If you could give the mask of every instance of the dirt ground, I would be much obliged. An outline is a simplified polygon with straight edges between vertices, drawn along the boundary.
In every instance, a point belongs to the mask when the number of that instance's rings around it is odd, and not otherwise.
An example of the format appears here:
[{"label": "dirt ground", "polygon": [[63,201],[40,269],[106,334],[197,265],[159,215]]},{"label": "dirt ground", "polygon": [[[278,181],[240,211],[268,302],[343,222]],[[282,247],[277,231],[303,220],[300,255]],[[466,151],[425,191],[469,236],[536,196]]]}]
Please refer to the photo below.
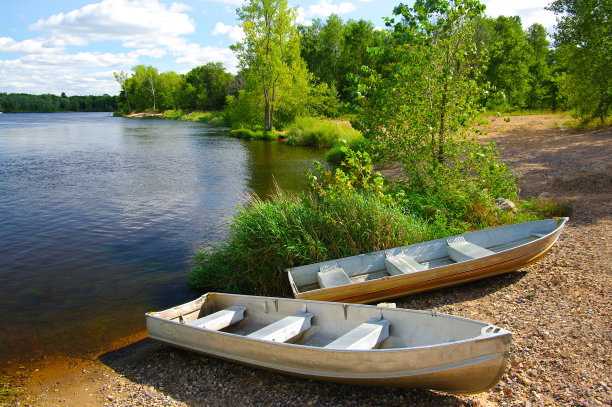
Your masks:
[{"label": "dirt ground", "polygon": [[498,143],[502,158],[521,171],[523,182],[521,194],[524,198],[546,192],[567,199],[575,208],[569,224],[550,253],[537,263],[519,271],[447,289],[396,299],[397,306],[437,311],[484,321],[509,329],[514,333],[510,365],[500,383],[489,392],[468,396],[456,396],[427,390],[368,388],[295,379],[166,347],[147,340],[145,334],[126,340],[129,344],[90,359],[55,359],[39,369],[20,376],[21,391],[9,394],[7,405],[132,406],[312,405],[317,406],[497,406],[585,406],[612,405],[612,233],[612,129],[579,133],[564,128],[566,117],[550,115],[519,116],[493,118],[483,141],[491,139]]}]

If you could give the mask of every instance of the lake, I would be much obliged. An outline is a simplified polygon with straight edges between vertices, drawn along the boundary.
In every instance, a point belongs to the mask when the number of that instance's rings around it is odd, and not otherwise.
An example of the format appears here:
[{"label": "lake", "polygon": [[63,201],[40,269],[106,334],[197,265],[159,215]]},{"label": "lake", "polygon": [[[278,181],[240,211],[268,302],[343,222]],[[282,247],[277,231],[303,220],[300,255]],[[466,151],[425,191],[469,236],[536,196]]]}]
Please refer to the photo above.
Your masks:
[{"label": "lake", "polygon": [[110,117],[108,113],[56,113],[52,114],[0,114],[0,315],[0,362],[32,360],[44,354],[90,355],[105,350],[105,345],[144,330],[144,312],[163,309],[191,300],[200,294],[189,291],[186,278],[194,252],[200,247],[223,241],[231,215],[254,194],[265,197],[272,193],[276,183],[284,190],[296,192],[303,189],[307,182],[306,174],[314,159],[323,160],[323,150],[289,147],[277,142],[240,140],[222,136],[223,130],[197,123]]}]

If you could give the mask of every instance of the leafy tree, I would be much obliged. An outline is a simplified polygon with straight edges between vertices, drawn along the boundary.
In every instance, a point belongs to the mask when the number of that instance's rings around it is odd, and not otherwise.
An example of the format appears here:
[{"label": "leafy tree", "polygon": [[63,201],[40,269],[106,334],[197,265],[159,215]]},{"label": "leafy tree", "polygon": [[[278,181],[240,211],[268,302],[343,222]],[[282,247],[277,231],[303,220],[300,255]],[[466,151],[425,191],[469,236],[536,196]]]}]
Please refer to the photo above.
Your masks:
[{"label": "leafy tree", "polygon": [[551,92],[552,85],[550,71],[547,60],[549,55],[549,43],[545,29],[541,24],[535,23],[527,29],[526,36],[527,42],[531,49],[531,56],[528,69],[529,74],[528,79],[529,90],[527,97],[527,107],[534,109],[544,105],[544,100]]},{"label": "leafy tree", "polygon": [[359,85],[361,100],[359,115],[354,124],[371,143],[376,159],[383,163],[402,163],[411,185],[421,189],[455,186],[461,190],[472,184],[476,190],[496,186],[490,193],[515,193],[511,179],[504,166],[496,164],[494,147],[482,147],[468,135],[467,128],[473,123],[479,108],[478,98],[480,90],[477,84],[483,65],[482,55],[473,43],[477,21],[485,8],[476,0],[435,1],[417,0],[412,8],[401,4],[393,12],[402,20],[388,19],[386,23],[394,29],[388,47],[374,51],[389,54],[390,65],[380,72],[370,69]]},{"label": "leafy tree", "polygon": [[275,109],[282,107],[283,98],[291,93],[292,88],[296,88],[298,84],[303,85],[307,71],[299,53],[299,38],[295,24],[296,11],[289,8],[286,0],[251,0],[237,10],[241,25],[245,33],[245,38],[243,42],[235,44],[232,48],[237,54],[240,63],[240,67],[244,70],[247,83],[245,90],[260,92],[263,98],[264,121],[264,128],[269,131],[273,129]]},{"label": "leafy tree", "polygon": [[580,114],[586,116],[598,117],[603,121],[605,116],[609,115],[612,107],[612,4],[609,0],[554,0],[548,8],[557,14],[557,25],[554,37],[559,59],[565,70],[564,74],[559,77],[559,82],[568,99],[569,104]]},{"label": "leafy tree", "polygon": [[128,79],[128,74],[122,71],[118,72],[120,73],[114,72],[115,81],[116,80],[120,85],[121,89],[121,93],[123,93],[124,94],[127,105],[127,111],[131,113],[131,109],[129,101],[127,87],[126,88],[126,83]]},{"label": "leafy tree", "polygon": [[135,94],[137,95],[137,99],[140,103],[140,109],[143,110],[152,105],[152,110],[156,112],[156,90],[159,83],[159,74],[157,69],[151,66],[137,65],[132,68],[133,72],[132,78],[133,82],[131,86],[135,88]]},{"label": "leafy tree", "polygon": [[229,73],[227,73],[221,63],[209,63],[203,66],[196,67],[186,74],[185,81],[192,86],[185,89],[188,94],[191,101],[190,105],[192,109],[203,110],[221,110],[225,105],[226,99],[233,76]]},{"label": "leafy tree", "polygon": [[496,19],[485,18],[480,20],[479,24],[489,25],[488,29],[480,30],[481,39],[484,41],[489,61],[484,78],[491,86],[491,93],[488,93],[485,103],[488,108],[497,110],[502,109],[525,107],[529,88],[529,74],[530,54],[531,50],[525,36],[519,16],[508,17],[500,16]]},{"label": "leafy tree", "polygon": [[159,85],[162,102],[162,108],[171,108],[179,111],[179,104],[184,81],[184,77],[171,71],[160,74],[159,79]]}]

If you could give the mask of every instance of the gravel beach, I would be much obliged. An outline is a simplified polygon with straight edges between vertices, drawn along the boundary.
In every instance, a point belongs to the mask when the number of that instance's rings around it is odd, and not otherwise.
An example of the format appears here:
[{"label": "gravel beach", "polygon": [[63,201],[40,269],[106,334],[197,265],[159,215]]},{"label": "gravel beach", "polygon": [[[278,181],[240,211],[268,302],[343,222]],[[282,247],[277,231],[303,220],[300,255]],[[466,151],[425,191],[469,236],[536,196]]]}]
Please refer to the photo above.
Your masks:
[{"label": "gravel beach", "polygon": [[56,359],[43,363],[34,371],[28,370],[7,383],[22,389],[9,395],[5,404],[25,406],[280,406],[292,405],[325,406],[612,406],[612,154],[612,130],[577,132],[564,129],[565,116],[531,115],[492,119],[483,141],[491,139],[498,142],[502,159],[520,170],[524,183],[520,191],[523,197],[536,196],[544,192],[564,198],[572,204],[574,212],[560,239],[547,256],[535,264],[518,271],[459,286],[392,300],[399,307],[436,311],[484,321],[509,329],[514,335],[510,365],[500,383],[489,392],[467,396],[457,396],[426,390],[360,387],[296,379],[175,349],[149,341],[143,333],[105,353],[88,359]]}]

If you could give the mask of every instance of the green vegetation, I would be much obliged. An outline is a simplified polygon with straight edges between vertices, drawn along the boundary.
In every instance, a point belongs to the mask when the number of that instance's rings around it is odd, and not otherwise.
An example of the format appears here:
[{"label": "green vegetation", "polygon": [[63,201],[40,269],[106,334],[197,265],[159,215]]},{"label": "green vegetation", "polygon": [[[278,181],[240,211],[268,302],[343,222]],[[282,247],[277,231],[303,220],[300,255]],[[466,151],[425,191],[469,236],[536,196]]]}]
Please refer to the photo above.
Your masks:
[{"label": "green vegetation", "polygon": [[554,35],[559,61],[564,70],[559,74],[558,80],[561,90],[566,96],[568,100],[568,107],[572,108],[582,116],[597,117],[603,122],[612,110],[612,32],[612,3],[608,0],[592,0],[588,1],[570,0],[554,0],[549,7],[557,14],[557,30]]},{"label": "green vegetation", "polygon": [[190,285],[195,289],[267,295],[290,295],[291,291],[284,270],[290,267],[430,240],[490,225],[536,219],[532,212],[502,213],[492,208],[492,199],[486,192],[474,190],[470,196],[448,188],[437,194],[408,195],[401,188],[385,185],[383,178],[373,172],[369,154],[346,149],[347,158],[342,167],[327,172],[320,167],[310,177],[312,186],[308,192],[293,197],[280,191],[271,199],[264,201],[256,197],[232,218],[228,240],[224,243],[196,253],[193,269],[189,275]]},{"label": "green vegetation", "polygon": [[12,94],[0,93],[0,111],[6,113],[31,113],[74,112],[114,112],[118,109],[117,97],[107,95],[99,96],[66,96],[64,92],[59,96],[48,94],[40,95],[18,94]]}]

